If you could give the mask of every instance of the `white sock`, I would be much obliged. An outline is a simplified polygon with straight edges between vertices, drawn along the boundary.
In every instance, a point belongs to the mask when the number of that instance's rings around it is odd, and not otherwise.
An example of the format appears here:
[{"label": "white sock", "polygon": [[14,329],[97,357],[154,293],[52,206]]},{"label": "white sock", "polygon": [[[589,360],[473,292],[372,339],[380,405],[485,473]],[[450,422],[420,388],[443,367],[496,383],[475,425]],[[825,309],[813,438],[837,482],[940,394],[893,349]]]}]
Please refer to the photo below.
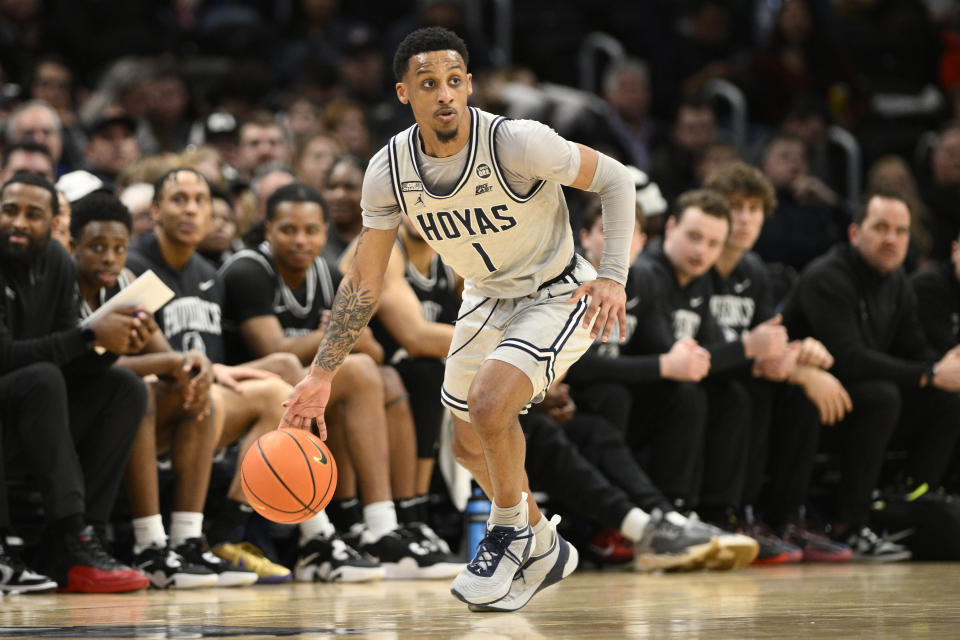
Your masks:
[{"label": "white sock", "polygon": [[534,537],[534,547],[531,555],[538,556],[549,550],[554,541],[555,531],[554,527],[549,526],[549,520],[541,514],[541,518],[536,524],[531,526]]},{"label": "white sock", "polygon": [[620,526],[620,531],[624,537],[633,542],[638,542],[641,538],[646,527],[650,521],[650,516],[641,509],[633,507],[626,515]]},{"label": "white sock", "polygon": [[397,528],[398,524],[395,506],[392,500],[368,504],[363,507],[363,513],[364,521],[374,540],[378,540],[384,535],[392,531]]},{"label": "white sock", "polygon": [[495,504],[492,505],[489,523],[495,525],[509,525],[519,529],[528,526],[528,509],[526,501],[527,497],[526,493],[522,491],[520,500],[518,504],[508,507],[501,507]]},{"label": "white sock", "polygon": [[134,552],[136,554],[141,552],[146,548],[152,545],[156,545],[162,548],[166,546],[167,538],[160,513],[148,516],[132,519],[135,539]]},{"label": "white sock", "polygon": [[170,535],[171,545],[175,547],[183,544],[187,539],[198,538],[202,536],[203,513],[183,512],[174,511],[171,515],[171,528]]},{"label": "white sock", "polygon": [[318,537],[331,538],[335,533],[335,529],[324,510],[313,517],[299,525],[300,533],[299,546],[305,546],[309,540]]}]

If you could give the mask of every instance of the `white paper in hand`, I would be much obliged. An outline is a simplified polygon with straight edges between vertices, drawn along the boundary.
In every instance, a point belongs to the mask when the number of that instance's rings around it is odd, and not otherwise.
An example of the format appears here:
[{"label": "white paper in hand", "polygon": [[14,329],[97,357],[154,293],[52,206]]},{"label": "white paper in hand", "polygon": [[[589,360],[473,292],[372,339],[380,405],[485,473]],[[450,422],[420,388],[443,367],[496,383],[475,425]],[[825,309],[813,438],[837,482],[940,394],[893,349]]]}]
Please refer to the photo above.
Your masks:
[{"label": "white paper in hand", "polygon": [[[120,307],[137,306],[143,306],[149,313],[154,313],[175,296],[174,292],[161,281],[152,270],[147,270],[138,277],[135,281],[108,300],[82,322],[82,326],[87,326]],[[101,354],[105,352],[104,347],[96,346],[96,351]]]}]

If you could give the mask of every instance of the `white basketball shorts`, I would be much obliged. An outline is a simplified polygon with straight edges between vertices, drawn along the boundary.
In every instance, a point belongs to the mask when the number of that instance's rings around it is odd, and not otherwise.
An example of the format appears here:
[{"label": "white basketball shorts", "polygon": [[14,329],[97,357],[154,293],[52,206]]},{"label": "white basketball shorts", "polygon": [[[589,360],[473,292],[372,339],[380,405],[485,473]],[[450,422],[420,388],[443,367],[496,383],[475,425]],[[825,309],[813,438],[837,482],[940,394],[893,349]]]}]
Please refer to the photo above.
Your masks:
[{"label": "white basketball shorts", "polygon": [[587,295],[574,304],[568,304],[572,294],[582,283],[596,278],[596,270],[583,258],[577,255],[575,267],[570,273],[528,296],[519,298],[487,298],[465,291],[446,364],[440,400],[460,419],[470,422],[467,400],[471,384],[482,363],[488,359],[500,360],[518,368],[530,379],[533,390],[530,404],[541,402],[551,384],[585,353],[593,342],[588,330],[581,326],[589,301]]}]

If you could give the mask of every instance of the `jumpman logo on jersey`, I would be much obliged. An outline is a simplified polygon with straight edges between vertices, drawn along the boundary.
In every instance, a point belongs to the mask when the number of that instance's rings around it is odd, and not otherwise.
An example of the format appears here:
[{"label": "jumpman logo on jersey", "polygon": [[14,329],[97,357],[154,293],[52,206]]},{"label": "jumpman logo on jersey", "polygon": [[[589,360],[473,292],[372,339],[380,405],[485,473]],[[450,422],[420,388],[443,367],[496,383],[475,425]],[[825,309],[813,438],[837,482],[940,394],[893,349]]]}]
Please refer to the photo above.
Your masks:
[{"label": "jumpman logo on jersey", "polygon": [[416,201],[415,202],[415,206],[421,206],[419,207],[425,206],[422,195],[419,195]]}]

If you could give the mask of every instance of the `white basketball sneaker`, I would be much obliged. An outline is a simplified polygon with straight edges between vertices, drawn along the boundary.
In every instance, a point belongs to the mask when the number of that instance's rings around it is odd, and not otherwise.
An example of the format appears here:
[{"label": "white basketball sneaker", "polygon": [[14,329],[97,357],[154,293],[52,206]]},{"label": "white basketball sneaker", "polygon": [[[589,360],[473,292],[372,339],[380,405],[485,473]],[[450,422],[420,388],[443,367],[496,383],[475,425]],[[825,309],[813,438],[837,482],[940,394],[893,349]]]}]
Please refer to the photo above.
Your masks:
[{"label": "white basketball sneaker", "polygon": [[457,575],[451,587],[451,592],[455,597],[469,605],[490,605],[507,596],[517,572],[527,561],[532,553],[534,536],[529,524],[521,528],[505,525],[492,525],[488,523],[484,537],[478,546],[473,560]]},{"label": "white basketball sneaker", "polygon": [[560,515],[554,515],[548,525],[553,531],[553,542],[547,551],[537,556],[531,556],[516,573],[507,595],[494,603],[485,605],[469,604],[469,610],[476,612],[504,612],[515,611],[526,605],[535,594],[568,576],[577,568],[579,556],[576,548],[560,536],[556,531],[556,526],[560,521]]}]

